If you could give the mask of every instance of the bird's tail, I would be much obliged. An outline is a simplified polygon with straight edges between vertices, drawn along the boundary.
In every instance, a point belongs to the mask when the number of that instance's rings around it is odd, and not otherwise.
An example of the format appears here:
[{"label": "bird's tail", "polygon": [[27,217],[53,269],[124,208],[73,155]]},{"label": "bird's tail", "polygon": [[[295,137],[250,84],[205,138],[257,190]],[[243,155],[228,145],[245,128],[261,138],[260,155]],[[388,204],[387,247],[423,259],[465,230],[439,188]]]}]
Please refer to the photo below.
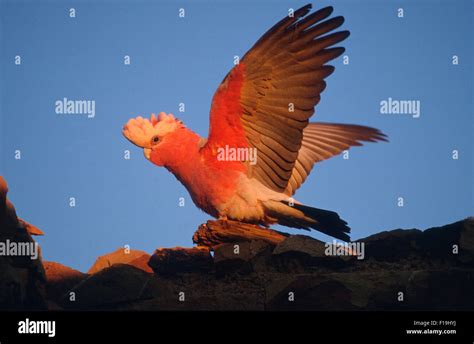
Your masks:
[{"label": "bird's tail", "polygon": [[311,228],[319,231],[335,238],[346,241],[350,241],[349,232],[350,234],[350,229],[345,221],[341,219],[336,212],[315,208],[299,204],[291,204],[287,201],[272,201],[274,200],[264,202],[266,213],[269,217],[276,219],[279,224],[290,227],[308,230]]}]

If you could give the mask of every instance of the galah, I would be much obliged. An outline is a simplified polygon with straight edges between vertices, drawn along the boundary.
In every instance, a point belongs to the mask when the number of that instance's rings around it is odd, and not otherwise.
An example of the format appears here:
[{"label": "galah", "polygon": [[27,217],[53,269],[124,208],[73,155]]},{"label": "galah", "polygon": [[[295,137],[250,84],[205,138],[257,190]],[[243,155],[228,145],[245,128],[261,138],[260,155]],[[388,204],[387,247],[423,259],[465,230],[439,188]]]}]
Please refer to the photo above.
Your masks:
[{"label": "galah", "polygon": [[[314,164],[339,154],[352,146],[360,146],[363,141],[385,141],[386,136],[377,129],[358,125],[308,122],[326,84],[325,80],[335,69],[326,63],[338,57],[346,50],[342,47],[333,47],[349,36],[349,31],[333,31],[343,24],[344,18],[339,16],[328,19],[334,10],[331,6],[311,13],[312,5],[306,5],[283,19],[266,32],[225,77],[214,94],[210,111],[210,126],[208,138],[204,138],[189,129],[173,115],[162,112],[157,116],[153,114],[148,118],[137,117],[129,120],[123,129],[123,135],[134,144],[144,149],[144,157],[156,165],[165,167],[185,186],[196,206],[215,218],[226,219],[268,226],[274,224],[309,230],[314,229],[339,239],[349,241],[350,229],[337,213],[304,205],[292,198],[295,192],[306,180]],[[249,159],[249,153],[255,152],[256,159]]]}]

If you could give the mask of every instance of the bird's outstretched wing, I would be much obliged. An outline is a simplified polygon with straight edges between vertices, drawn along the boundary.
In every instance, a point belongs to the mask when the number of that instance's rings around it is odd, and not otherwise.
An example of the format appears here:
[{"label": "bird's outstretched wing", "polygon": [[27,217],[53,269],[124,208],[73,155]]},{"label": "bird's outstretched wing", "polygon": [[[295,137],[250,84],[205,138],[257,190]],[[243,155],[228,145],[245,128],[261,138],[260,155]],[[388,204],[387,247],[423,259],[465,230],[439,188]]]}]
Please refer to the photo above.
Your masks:
[{"label": "bird's outstretched wing", "polygon": [[343,53],[344,47],[332,47],[349,36],[349,31],[332,32],[343,24],[344,18],[340,16],[328,19],[333,10],[330,6],[309,14],[312,5],[306,5],[283,19],[262,36],[233,69],[226,76],[214,94],[210,114],[210,129],[207,143],[202,148],[205,153],[215,154],[216,150],[225,146],[254,148],[257,152],[257,163],[253,165],[247,163],[247,174],[275,191],[291,193],[297,187],[298,181],[294,181],[289,191],[288,186],[291,177],[297,177],[293,172],[303,140],[303,130],[308,126],[308,119],[314,114],[314,106],[319,102],[321,92],[327,87],[324,79],[334,71],[334,67],[325,64]]},{"label": "bird's outstretched wing", "polygon": [[287,186],[284,193],[290,196],[301,186],[311,172],[314,163],[322,161],[339,154],[346,150],[352,146],[362,146],[361,141],[371,142],[382,141],[387,141],[386,136],[377,129],[364,126],[347,124],[325,123],[309,123],[303,131],[303,136],[302,145],[298,153],[297,159]]}]

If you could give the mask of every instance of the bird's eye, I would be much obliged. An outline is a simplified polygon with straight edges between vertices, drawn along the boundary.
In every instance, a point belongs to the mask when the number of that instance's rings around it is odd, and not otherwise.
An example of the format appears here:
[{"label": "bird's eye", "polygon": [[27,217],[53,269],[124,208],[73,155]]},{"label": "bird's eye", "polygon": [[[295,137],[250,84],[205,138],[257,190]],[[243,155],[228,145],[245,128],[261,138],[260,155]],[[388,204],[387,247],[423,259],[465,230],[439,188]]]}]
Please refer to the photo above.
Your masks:
[{"label": "bird's eye", "polygon": [[158,136],[154,136],[151,140],[152,145],[153,144],[157,144],[159,142],[160,138]]}]

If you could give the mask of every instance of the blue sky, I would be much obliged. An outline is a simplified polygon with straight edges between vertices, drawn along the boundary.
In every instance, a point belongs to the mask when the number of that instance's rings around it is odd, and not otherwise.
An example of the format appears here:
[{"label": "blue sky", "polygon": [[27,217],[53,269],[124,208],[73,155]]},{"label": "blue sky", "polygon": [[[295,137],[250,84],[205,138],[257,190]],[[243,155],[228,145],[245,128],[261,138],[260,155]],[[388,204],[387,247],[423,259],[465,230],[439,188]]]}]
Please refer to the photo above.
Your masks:
[{"label": "blue sky", "polygon": [[[207,136],[209,106],[213,93],[232,65],[234,56],[244,54],[262,34],[285,15],[290,7],[297,8],[307,2],[275,1],[185,1],[177,2],[129,1],[0,1],[1,38],[0,43],[0,173],[9,181],[10,197],[20,216],[42,229],[47,234],[39,240],[46,258],[86,271],[97,256],[127,245],[150,252],[158,247],[191,246],[192,233],[209,217],[194,206],[184,187],[165,169],[156,167],[144,159],[142,152],[122,137],[121,128],[129,118],[161,111],[172,112],[199,134]],[[295,198],[309,205],[336,211],[351,225],[353,239],[395,228],[425,228],[450,223],[473,214],[473,43],[473,3],[469,1],[321,1],[314,8],[333,5],[335,14],[347,18],[343,28],[351,31],[351,35],[344,43],[350,64],[344,65],[341,57],[332,63],[336,66],[312,120],[368,125],[381,129],[391,141],[352,149],[348,161],[339,156],[318,164]],[[55,101],[64,97],[96,101],[96,118],[55,114]],[[420,100],[421,116],[415,119],[407,115],[380,114],[380,101],[390,98],[404,100]],[[76,208],[69,207],[69,197],[76,197]],[[179,102],[185,102],[185,113],[178,113]],[[123,156],[126,149],[131,150],[131,160],[125,160]],[[185,18],[178,18],[178,8],[185,8]],[[397,197],[404,197],[404,207],[397,207]],[[76,8],[76,18],[69,18],[70,7]],[[326,236],[313,231],[314,237],[327,241]],[[452,65],[452,55],[459,56],[459,65]],[[459,150],[459,160],[452,159],[452,150]],[[130,55],[131,65],[124,65],[124,55]],[[404,18],[397,18],[397,10],[404,8]],[[21,160],[15,160],[15,150],[21,150]],[[185,197],[185,207],[179,207],[179,197]],[[21,65],[14,65],[16,55],[21,56]]]}]

